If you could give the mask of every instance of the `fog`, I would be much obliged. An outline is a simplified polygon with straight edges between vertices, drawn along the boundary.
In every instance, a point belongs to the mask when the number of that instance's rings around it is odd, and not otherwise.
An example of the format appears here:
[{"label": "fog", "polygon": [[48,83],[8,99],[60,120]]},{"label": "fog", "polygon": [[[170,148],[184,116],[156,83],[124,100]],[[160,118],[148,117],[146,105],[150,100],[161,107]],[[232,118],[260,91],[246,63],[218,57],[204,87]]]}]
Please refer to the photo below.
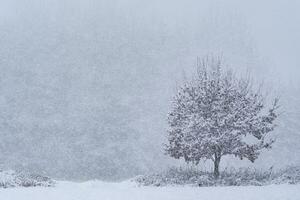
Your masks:
[{"label": "fog", "polygon": [[[300,165],[300,134],[299,80],[300,72],[298,55],[300,51],[300,4],[298,0],[256,1],[185,1],[97,0],[0,0],[0,111],[0,168],[30,170],[60,179],[73,179],[80,180],[96,178],[110,180],[127,178],[138,174],[161,169],[165,166],[182,164],[165,156],[163,152],[163,144],[166,138],[167,118],[171,99],[176,87],[182,83],[184,76],[188,77],[195,72],[197,57],[216,55],[222,57],[225,65],[242,74],[250,72],[256,81],[263,82],[272,94],[280,96],[282,113],[278,122],[279,126],[274,135],[277,141],[273,150],[265,153],[254,165],[260,167],[291,165]],[[231,166],[233,163],[229,158],[223,166]],[[248,162],[242,163],[234,160],[234,163],[248,165]]]}]

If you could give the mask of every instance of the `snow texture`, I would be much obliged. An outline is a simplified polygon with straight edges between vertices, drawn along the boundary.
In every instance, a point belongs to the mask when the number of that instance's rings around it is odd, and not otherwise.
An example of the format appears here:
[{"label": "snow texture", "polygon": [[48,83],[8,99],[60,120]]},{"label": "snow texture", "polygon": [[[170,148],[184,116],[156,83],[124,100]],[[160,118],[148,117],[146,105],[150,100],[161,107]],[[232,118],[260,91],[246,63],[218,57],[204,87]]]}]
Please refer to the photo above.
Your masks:
[{"label": "snow texture", "polygon": [[300,200],[300,185],[274,185],[258,187],[201,187],[203,188],[195,187],[139,187],[129,182],[113,183],[109,183],[94,181],[82,183],[64,182],[58,182],[57,187],[51,188],[24,188],[0,189],[0,199],[7,200],[86,200],[166,200],[219,200],[220,198],[223,200]]}]

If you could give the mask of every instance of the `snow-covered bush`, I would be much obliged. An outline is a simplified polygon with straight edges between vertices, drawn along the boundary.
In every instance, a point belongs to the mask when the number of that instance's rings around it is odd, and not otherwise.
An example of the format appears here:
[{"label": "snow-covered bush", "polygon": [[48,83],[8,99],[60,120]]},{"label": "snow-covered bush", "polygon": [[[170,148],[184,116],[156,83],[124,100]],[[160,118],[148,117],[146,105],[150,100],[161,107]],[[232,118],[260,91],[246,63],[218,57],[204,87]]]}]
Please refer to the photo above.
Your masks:
[{"label": "snow-covered bush", "polygon": [[47,187],[54,186],[55,182],[51,179],[47,177],[35,174],[24,173],[20,172],[11,171],[1,171],[0,169],[0,188],[17,187],[33,187],[40,186]]},{"label": "snow-covered bush", "polygon": [[277,184],[283,183],[294,184],[299,184],[300,182],[300,167],[292,166],[291,166],[287,168],[278,172],[276,177],[272,180],[272,183]]},{"label": "snow-covered bush", "polygon": [[157,186],[176,185],[183,185],[188,184],[193,185],[197,184],[200,179],[206,175],[204,172],[198,171],[194,169],[173,168],[171,168],[161,173],[153,174],[151,175],[139,176],[135,178],[135,181],[142,185],[148,186],[149,185]]},{"label": "snow-covered bush", "polygon": [[215,184],[217,185],[226,186],[248,186],[246,185],[260,186],[269,184],[270,180],[272,180],[274,175],[271,170],[266,171],[253,169],[251,168],[241,168],[237,170],[233,169],[223,171],[219,179],[215,180]]},{"label": "snow-covered bush", "polygon": [[152,175],[138,176],[133,180],[142,186],[155,186],[178,185],[188,185],[204,187],[211,186],[260,186],[274,184],[300,184],[300,167],[288,167],[288,168],[274,172],[272,169],[264,171],[251,168],[227,169],[221,172],[219,177],[217,180],[212,172],[208,172],[202,171],[195,169],[171,168],[161,173],[153,174]]}]

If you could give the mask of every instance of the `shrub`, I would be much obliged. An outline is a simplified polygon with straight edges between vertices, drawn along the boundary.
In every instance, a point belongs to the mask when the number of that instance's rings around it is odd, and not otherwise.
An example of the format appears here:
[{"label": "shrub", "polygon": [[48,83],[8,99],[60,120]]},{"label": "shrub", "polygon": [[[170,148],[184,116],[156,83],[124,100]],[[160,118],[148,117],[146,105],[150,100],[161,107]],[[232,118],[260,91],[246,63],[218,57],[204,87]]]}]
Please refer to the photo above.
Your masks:
[{"label": "shrub", "polygon": [[40,186],[47,187],[54,186],[55,182],[51,179],[47,177],[36,174],[32,174],[19,172],[11,171],[0,171],[0,188],[19,187],[33,187]]},{"label": "shrub", "polygon": [[252,168],[228,169],[225,170],[220,173],[220,176],[217,180],[212,172],[201,171],[196,169],[191,168],[187,169],[181,168],[171,168],[161,173],[139,176],[133,180],[142,186],[156,186],[179,185],[188,185],[204,187],[211,186],[260,186],[274,184],[296,184],[300,183],[300,167],[288,167],[288,168],[274,172],[272,168],[268,170],[257,170]]}]

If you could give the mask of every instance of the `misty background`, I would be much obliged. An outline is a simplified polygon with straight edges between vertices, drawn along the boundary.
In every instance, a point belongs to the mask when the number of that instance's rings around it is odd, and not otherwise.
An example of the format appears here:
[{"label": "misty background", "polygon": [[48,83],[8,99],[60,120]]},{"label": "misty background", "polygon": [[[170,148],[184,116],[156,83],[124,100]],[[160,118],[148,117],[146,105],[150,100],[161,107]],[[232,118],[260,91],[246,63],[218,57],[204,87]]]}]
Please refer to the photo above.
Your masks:
[{"label": "misty background", "polygon": [[162,144],[165,142],[167,125],[166,120],[172,97],[185,76],[189,76],[195,72],[197,58],[209,55],[221,55],[225,65],[242,74],[250,72],[255,80],[263,81],[267,90],[281,98],[282,113],[278,122],[278,129],[272,134],[277,141],[271,151],[263,153],[256,163],[226,160],[222,161],[225,167],[243,164],[260,167],[280,167],[288,165],[300,165],[300,62],[299,58],[300,46],[300,2],[296,0],[258,1],[219,0],[207,1],[188,0],[184,1],[168,0],[162,1],[126,0],[0,0],[0,168],[26,170],[41,173],[55,178],[81,180],[98,178],[108,180],[122,179],[164,168],[179,163],[164,155]]}]

